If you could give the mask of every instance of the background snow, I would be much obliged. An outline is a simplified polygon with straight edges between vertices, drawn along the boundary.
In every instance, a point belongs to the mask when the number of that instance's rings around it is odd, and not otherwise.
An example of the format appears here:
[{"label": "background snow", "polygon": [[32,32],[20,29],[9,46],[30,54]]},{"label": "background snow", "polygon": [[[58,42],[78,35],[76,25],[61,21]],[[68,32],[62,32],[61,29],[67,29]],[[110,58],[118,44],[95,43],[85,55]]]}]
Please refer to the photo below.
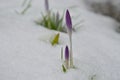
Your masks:
[{"label": "background snow", "polygon": [[77,8],[73,9],[70,9],[72,16],[76,16],[76,15],[80,14],[80,18],[78,18],[78,21],[81,21],[81,17],[84,20],[83,25],[77,31],[73,33],[73,45],[74,59],[75,65],[78,69],[70,69],[67,73],[63,73],[61,69],[61,65],[62,63],[60,59],[60,51],[61,47],[65,47],[66,44],[68,44],[68,38],[67,34],[63,33],[60,33],[60,44],[53,47],[51,45],[48,40],[47,42],[42,40],[41,41],[42,37],[49,37],[54,33],[58,33],[55,31],[49,30],[37,25],[33,22],[35,19],[39,18],[41,11],[44,10],[43,0],[33,0],[31,9],[24,15],[20,15],[15,13],[15,10],[19,10],[20,4],[21,6],[22,1],[18,0],[0,0],[0,80],[90,80],[90,78],[94,75],[96,75],[94,80],[120,80],[120,46],[120,35],[115,31],[115,27],[116,23],[113,19],[100,15],[93,13],[87,10],[82,2],[75,0],[64,1],[56,0],[52,0],[50,1],[51,9],[54,8],[56,9],[54,10],[58,10],[62,11],[69,7],[77,5]]}]

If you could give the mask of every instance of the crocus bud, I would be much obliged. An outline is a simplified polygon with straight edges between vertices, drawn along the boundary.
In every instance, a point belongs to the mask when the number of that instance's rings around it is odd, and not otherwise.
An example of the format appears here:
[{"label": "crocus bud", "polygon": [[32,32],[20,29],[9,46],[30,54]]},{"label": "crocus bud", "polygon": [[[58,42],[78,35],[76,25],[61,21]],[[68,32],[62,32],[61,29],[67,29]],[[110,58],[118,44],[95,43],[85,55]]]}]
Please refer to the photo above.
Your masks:
[{"label": "crocus bud", "polygon": [[49,4],[48,0],[45,0],[45,6],[46,12],[49,12]]},{"label": "crocus bud", "polygon": [[72,24],[71,17],[68,9],[66,12],[66,22],[67,28],[69,33],[72,34]]},{"label": "crocus bud", "polygon": [[66,46],[65,51],[65,60],[69,60],[69,50],[68,46]]},{"label": "crocus bud", "polygon": [[72,23],[70,14],[68,10],[66,12],[66,21],[67,29],[69,37],[70,43],[70,66],[72,69],[73,65],[73,60],[72,47]]},{"label": "crocus bud", "polygon": [[69,67],[69,50],[68,46],[66,46],[65,51],[65,65],[68,70]]}]

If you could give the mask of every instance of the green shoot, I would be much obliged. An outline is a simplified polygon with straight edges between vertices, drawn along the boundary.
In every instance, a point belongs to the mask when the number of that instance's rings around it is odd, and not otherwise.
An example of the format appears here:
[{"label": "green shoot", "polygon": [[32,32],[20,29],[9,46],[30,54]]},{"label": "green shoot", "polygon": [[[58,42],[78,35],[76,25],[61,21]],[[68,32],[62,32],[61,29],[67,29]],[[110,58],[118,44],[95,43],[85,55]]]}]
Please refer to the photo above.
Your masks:
[{"label": "green shoot", "polygon": [[62,65],[62,69],[64,73],[67,71],[64,65]]},{"label": "green shoot", "polygon": [[60,33],[56,34],[51,42],[52,45],[58,44],[59,42],[59,38],[60,34],[58,34]]},{"label": "green shoot", "polygon": [[35,23],[38,25],[40,25],[52,30],[61,31],[62,32],[66,32],[63,22],[63,17],[64,16],[60,17],[59,13],[55,13],[57,14],[49,12],[49,14],[43,15],[42,14],[42,18],[40,20],[36,20]]}]

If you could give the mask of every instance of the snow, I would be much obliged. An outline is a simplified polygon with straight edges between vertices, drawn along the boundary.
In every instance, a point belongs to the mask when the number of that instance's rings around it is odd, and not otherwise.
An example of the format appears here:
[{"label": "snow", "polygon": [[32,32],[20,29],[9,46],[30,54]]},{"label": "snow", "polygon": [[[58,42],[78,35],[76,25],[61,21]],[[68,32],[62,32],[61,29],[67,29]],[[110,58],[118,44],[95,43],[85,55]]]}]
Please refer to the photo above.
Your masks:
[{"label": "snow", "polygon": [[[49,42],[50,37],[55,33],[59,33],[57,31],[49,30],[41,26],[35,25],[34,20],[40,17],[40,13],[45,10],[44,9],[43,0],[33,0],[32,3],[32,7],[27,11],[25,15],[21,15],[16,13],[15,10],[19,11],[20,10],[22,1],[18,0],[0,0],[0,80],[90,80],[92,76],[95,80],[120,80],[120,46],[120,34],[115,31],[115,27],[117,23],[112,19],[111,18],[96,14],[91,12],[86,9],[84,4],[79,0],[71,0],[67,1],[53,0],[50,1],[50,5],[51,9],[57,10],[61,13],[67,8],[70,8],[71,15],[74,16],[81,14],[77,21],[75,22],[79,21],[84,20],[83,25],[73,33],[73,47],[74,59],[74,63],[77,68],[78,69],[70,69],[67,73],[63,73],[61,67],[62,62],[60,58],[61,48],[61,47],[65,47],[68,43],[69,46],[68,37],[69,36],[65,33],[60,33],[60,44],[55,46],[52,46]],[[76,6],[77,4],[77,8],[73,9],[69,7],[73,6]]]}]

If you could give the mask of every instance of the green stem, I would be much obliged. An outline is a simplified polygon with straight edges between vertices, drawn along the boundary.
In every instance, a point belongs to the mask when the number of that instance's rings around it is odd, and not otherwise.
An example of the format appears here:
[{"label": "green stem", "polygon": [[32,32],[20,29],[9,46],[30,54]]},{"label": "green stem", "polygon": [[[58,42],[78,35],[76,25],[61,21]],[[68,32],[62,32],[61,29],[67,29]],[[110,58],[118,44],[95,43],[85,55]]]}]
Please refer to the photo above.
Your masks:
[{"label": "green stem", "polygon": [[69,67],[69,60],[65,60],[65,65],[67,70]]}]

